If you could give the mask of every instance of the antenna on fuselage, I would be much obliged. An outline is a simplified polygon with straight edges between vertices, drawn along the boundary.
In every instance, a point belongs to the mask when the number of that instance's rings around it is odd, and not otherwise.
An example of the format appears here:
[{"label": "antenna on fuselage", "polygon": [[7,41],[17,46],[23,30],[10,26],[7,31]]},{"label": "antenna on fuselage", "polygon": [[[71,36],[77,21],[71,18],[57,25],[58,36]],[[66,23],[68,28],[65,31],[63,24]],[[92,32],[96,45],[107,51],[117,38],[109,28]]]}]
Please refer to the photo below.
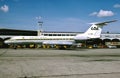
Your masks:
[{"label": "antenna on fuselage", "polygon": [[39,16],[35,18],[39,21],[37,23],[39,27],[38,30],[37,35],[40,36],[42,35],[42,27],[43,21],[41,21],[41,16]]}]

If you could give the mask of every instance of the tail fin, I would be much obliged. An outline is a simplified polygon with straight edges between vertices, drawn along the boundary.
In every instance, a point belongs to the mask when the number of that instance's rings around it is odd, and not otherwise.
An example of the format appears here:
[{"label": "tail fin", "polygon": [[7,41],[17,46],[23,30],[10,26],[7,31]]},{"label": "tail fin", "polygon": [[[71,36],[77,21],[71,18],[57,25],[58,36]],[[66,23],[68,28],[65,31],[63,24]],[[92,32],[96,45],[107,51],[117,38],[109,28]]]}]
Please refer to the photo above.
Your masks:
[{"label": "tail fin", "polygon": [[88,36],[86,37],[93,38],[99,38],[101,34],[103,26],[107,25],[109,23],[117,21],[118,20],[114,20],[110,21],[103,22],[95,23],[91,23],[92,25],[84,34]]}]

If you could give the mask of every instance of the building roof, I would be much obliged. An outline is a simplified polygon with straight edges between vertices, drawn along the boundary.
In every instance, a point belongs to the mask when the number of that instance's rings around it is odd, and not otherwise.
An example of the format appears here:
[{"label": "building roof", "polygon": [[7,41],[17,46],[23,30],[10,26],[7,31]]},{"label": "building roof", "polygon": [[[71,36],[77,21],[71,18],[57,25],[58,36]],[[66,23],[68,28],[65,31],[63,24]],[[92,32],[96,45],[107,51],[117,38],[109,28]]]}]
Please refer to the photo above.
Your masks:
[{"label": "building roof", "polygon": [[15,35],[19,36],[20,35],[25,36],[23,35],[33,36],[37,35],[37,32],[36,31],[28,30],[22,30],[10,29],[2,29],[4,28],[0,29],[0,35]]}]

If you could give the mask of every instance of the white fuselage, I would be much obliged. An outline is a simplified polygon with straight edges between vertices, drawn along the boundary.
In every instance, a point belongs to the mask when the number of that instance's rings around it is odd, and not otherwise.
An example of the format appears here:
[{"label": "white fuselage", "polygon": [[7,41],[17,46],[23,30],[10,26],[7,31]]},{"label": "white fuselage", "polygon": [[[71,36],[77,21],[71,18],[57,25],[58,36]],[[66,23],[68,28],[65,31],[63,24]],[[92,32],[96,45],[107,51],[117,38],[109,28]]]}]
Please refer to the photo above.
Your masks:
[{"label": "white fuselage", "polygon": [[17,36],[5,41],[5,43],[11,44],[12,43],[36,43],[49,44],[69,44],[69,45],[73,43],[74,41],[74,36],[45,36],[41,35],[43,36]]}]

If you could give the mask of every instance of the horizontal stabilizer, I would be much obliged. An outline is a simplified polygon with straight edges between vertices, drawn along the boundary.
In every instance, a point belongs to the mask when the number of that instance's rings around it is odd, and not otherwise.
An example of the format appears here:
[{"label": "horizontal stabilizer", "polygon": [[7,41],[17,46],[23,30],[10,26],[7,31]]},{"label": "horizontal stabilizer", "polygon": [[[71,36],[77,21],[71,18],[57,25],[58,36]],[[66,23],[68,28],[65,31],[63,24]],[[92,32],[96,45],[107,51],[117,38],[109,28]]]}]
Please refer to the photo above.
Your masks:
[{"label": "horizontal stabilizer", "polygon": [[111,20],[113,21],[108,21],[95,23],[89,23],[92,24],[100,26],[107,25],[109,23],[116,22],[118,20]]}]

